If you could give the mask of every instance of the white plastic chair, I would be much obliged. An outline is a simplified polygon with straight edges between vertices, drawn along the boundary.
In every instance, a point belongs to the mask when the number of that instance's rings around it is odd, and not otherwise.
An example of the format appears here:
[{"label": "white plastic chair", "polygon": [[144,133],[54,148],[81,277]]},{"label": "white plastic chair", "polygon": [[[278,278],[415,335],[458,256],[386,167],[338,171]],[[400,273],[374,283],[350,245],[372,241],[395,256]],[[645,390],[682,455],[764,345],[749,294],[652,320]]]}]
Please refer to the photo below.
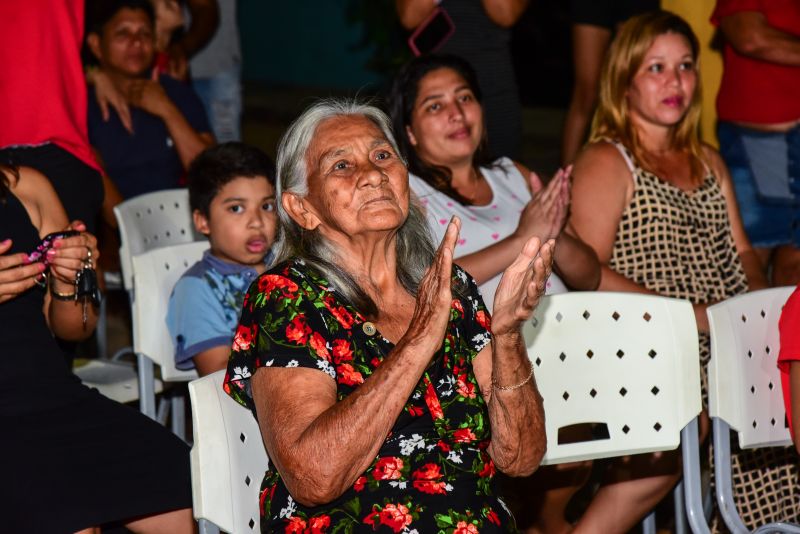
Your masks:
[{"label": "white plastic chair", "polygon": [[[154,249],[134,256],[132,262],[134,272],[132,298],[133,341],[139,364],[140,399],[142,412],[155,419],[154,364],[159,365],[162,382],[185,382],[197,378],[197,372],[177,370],[174,361],[174,346],[165,322],[170,295],[175,284],[187,269],[202,258],[203,253],[210,246],[206,240]],[[172,408],[172,430],[183,439],[185,433],[184,403],[182,396],[173,396],[171,400]]]},{"label": "white plastic chair", "polygon": [[114,207],[114,213],[119,226],[121,244],[119,253],[124,288],[129,291],[133,288],[132,281],[133,276],[132,261],[133,256],[156,248],[195,241],[196,239],[188,197],[188,189],[173,189],[153,192],[131,198]]},{"label": "white plastic chair", "polygon": [[[95,388],[104,396],[121,403],[128,403],[139,399],[138,378],[136,370],[130,363],[111,361],[100,359],[77,359],[73,362],[73,371],[80,379],[83,384],[91,388]],[[164,389],[161,380],[155,380],[153,387],[154,393],[159,393]]]},{"label": "white plastic chair", "polygon": [[[633,293],[593,292],[574,292],[544,297],[523,331],[539,389],[543,397],[546,416],[547,452],[542,463],[546,465],[677,449],[684,429],[696,428],[696,417],[701,411],[700,372],[698,338],[692,306],[687,301]],[[559,443],[559,430],[580,424],[591,424],[601,433],[589,441]],[[676,488],[676,523],[683,525],[681,487]],[[655,532],[655,520],[651,514],[642,526],[645,532]]]},{"label": "white plastic chair", "polygon": [[210,523],[227,532],[238,533],[259,532],[259,488],[269,462],[258,425],[251,412],[237,403],[224,392],[221,385],[226,371],[222,370],[189,383],[189,391],[192,407],[194,443],[191,453],[191,463],[194,517],[200,521],[201,532],[210,532],[214,530]]},{"label": "white plastic chair", "polygon": [[[708,372],[709,386],[709,414],[712,419],[714,452],[716,495],[721,514],[728,528],[735,534],[749,533],[736,509],[733,494],[731,470],[730,429],[737,431],[740,448],[745,449],[774,446],[788,446],[792,443],[786,419],[782,395],[780,374],[776,364],[779,351],[778,323],[781,311],[794,287],[782,287],[757,291],[737,296],[707,308],[711,338],[711,359]],[[800,533],[800,526],[783,523],[772,523],[758,528],[755,532],[785,532]]]}]

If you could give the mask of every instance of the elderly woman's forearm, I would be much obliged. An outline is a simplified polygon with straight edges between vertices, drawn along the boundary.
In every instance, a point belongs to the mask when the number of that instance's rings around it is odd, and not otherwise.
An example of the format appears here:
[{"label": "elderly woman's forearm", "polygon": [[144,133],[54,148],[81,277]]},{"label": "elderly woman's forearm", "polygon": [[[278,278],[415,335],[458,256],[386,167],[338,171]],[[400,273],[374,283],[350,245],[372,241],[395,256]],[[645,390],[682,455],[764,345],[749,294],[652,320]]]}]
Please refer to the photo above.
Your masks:
[{"label": "elderly woman's forearm", "polygon": [[[532,473],[539,465],[546,450],[546,441],[543,402],[537,388],[535,378],[531,374],[532,368],[527,356],[522,335],[512,336],[507,340],[495,338],[493,342],[493,385],[488,407],[492,434],[492,440],[489,451],[498,469],[512,476],[523,476]],[[512,389],[500,389],[497,385]],[[514,388],[518,383],[522,386]]]},{"label": "elderly woman's forearm", "polygon": [[[298,397],[296,388],[305,386],[290,378],[265,379],[266,373],[257,372],[253,379],[253,396],[256,402],[258,417],[270,457],[275,464],[293,498],[304,505],[313,506],[330,502],[346,491],[374,460],[420,378],[430,358],[423,355],[415,347],[406,345],[401,341],[375,371],[351,394],[341,401],[335,401],[335,394],[327,406],[313,406],[315,393]],[[284,401],[280,408],[268,400],[277,398],[293,400]]]}]

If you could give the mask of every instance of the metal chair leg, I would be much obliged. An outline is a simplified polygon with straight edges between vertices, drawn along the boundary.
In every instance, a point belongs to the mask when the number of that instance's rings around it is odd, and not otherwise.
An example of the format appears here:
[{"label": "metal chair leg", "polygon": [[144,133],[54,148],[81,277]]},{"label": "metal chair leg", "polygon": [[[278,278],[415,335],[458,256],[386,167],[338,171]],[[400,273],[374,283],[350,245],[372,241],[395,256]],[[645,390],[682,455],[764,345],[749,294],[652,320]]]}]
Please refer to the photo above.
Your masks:
[{"label": "metal chair leg", "polygon": [[710,533],[703,511],[702,494],[700,478],[699,443],[697,417],[681,430],[681,445],[683,465],[683,483],[685,498],[686,515],[691,531],[695,534],[706,534]]}]

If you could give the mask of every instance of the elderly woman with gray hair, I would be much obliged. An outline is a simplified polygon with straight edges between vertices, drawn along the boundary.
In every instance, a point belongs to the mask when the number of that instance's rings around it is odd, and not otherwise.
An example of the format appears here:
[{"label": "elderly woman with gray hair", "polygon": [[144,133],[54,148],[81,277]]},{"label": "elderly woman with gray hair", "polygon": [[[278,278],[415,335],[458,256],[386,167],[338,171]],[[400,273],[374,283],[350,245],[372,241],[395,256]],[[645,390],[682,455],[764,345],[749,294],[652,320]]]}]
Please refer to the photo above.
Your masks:
[{"label": "elderly woman with gray hair", "polygon": [[432,244],[424,217],[409,191],[407,168],[397,149],[388,118],[376,108],[352,102],[324,101],[311,107],[291,125],[280,144],[277,162],[280,229],[275,266],[253,283],[245,299],[224,386],[234,399],[253,410],[273,466],[266,474],[260,490],[261,532],[385,531],[478,533],[515,531],[514,521],[495,493],[494,470],[525,476],[536,469],[545,451],[544,412],[520,330],[538,302],[551,268],[554,243],[532,238],[505,272],[494,299],[494,316],[491,320],[472,278],[452,262],[461,222],[454,217],[438,250]]}]

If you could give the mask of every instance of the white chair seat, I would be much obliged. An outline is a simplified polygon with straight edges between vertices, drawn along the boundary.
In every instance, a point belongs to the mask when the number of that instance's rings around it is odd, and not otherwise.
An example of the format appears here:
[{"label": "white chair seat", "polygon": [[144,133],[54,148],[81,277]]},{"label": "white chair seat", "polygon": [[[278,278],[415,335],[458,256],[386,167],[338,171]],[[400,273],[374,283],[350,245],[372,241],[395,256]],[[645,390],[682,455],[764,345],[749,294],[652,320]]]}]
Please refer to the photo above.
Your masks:
[{"label": "white chair seat", "polygon": [[[137,372],[133,365],[122,362],[99,360],[76,359],[73,365],[73,371],[86,386],[97,389],[104,396],[121,403],[135,402],[139,397]],[[155,391],[159,393],[164,389],[161,380],[156,380],[154,384]]]}]

